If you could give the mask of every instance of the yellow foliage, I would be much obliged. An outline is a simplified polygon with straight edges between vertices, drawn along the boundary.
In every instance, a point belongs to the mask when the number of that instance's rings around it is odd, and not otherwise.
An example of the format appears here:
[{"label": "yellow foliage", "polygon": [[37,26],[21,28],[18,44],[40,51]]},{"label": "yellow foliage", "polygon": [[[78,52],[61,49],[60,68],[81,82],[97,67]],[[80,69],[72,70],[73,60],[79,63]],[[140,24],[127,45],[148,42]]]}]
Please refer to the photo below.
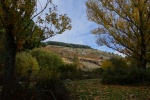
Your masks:
[{"label": "yellow foliage", "polygon": [[[149,61],[150,59],[150,46],[149,48],[150,40],[150,12],[150,1],[148,0],[87,0],[86,4],[87,8],[87,14],[88,20],[92,21],[98,24],[100,26],[93,31],[92,31],[97,37],[97,42],[100,46],[104,45],[108,47],[133,58],[139,62],[139,66],[146,68],[147,61]],[[145,62],[145,64],[142,63]]]},{"label": "yellow foliage", "polygon": [[38,72],[40,68],[39,67],[37,60],[33,57],[32,56],[31,54],[26,52],[21,52],[23,53],[18,53],[16,56],[16,74],[18,78],[20,78],[31,75],[31,78],[35,78],[34,77]]},{"label": "yellow foliage", "polygon": [[103,62],[101,66],[101,68],[105,70],[109,67],[113,65],[112,64],[111,61],[107,60]]}]

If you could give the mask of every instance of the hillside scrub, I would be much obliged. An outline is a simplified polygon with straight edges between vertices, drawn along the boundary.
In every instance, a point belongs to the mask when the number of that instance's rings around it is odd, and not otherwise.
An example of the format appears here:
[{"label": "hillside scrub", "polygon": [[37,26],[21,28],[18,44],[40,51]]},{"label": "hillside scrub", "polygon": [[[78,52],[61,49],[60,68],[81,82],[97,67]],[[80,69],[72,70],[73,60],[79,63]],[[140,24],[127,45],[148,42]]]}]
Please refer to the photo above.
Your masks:
[{"label": "hillside scrub", "polygon": [[91,47],[90,46],[78,44],[66,43],[53,41],[50,41],[46,42],[46,45],[49,45],[62,46],[74,48],[80,48],[91,49]]},{"label": "hillside scrub", "polygon": [[140,69],[131,62],[132,63],[127,64],[126,60],[125,59],[117,58],[112,58],[108,60],[107,59],[104,63],[103,61],[102,67],[103,71],[101,78],[102,78],[102,83],[107,84],[134,84],[149,82],[150,82],[150,77],[149,79],[150,71],[148,68],[146,71],[145,71],[141,69]]}]

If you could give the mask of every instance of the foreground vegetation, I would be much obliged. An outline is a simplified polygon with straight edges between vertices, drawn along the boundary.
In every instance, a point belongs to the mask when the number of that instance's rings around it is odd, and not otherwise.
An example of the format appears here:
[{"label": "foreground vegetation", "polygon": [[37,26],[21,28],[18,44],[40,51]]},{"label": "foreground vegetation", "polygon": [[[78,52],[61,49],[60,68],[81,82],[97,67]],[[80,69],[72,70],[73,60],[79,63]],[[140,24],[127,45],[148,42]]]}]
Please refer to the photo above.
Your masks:
[{"label": "foreground vegetation", "polygon": [[86,80],[81,80],[69,82],[66,83],[66,85],[70,91],[72,96],[73,100],[149,100],[150,98],[150,87],[146,86],[132,86],[110,85],[105,85],[101,84],[100,79],[88,79]]},{"label": "foreground vegetation", "polygon": [[[123,100],[143,100],[150,99],[150,93],[149,91],[150,87],[146,86],[150,81],[150,77],[149,79],[150,74],[149,67],[142,73],[132,62],[124,58],[112,58],[104,61],[100,68],[87,71],[79,67],[80,63],[77,57],[74,58],[72,63],[68,64],[63,61],[61,57],[53,52],[40,48],[36,48],[36,49],[24,51],[17,54],[16,59],[16,83],[13,87],[11,93],[12,91],[12,98],[15,100],[29,100],[66,100]],[[0,66],[1,67],[0,74],[0,81],[2,85],[4,72],[3,70],[4,66]]]},{"label": "foreground vegetation", "polygon": [[[62,80],[66,79],[67,76],[67,78],[71,78],[73,79],[75,77],[73,73],[74,73],[75,70],[77,70],[75,64],[66,64],[62,61],[61,57],[56,54],[55,53],[46,51],[42,49],[38,48],[39,49],[35,49],[28,51],[21,52],[17,54],[16,59],[16,71],[15,69],[16,77],[16,81],[14,85],[12,87],[11,96],[13,100],[27,100],[28,97],[28,100],[56,100],[70,100],[69,93],[65,86],[64,85]],[[4,67],[2,66],[0,66],[1,67],[0,74],[0,80],[2,86],[3,82],[4,70],[3,72]]]},{"label": "foreground vegetation", "polygon": [[101,79],[102,77],[102,83],[107,84],[114,84],[125,85],[130,84],[149,83],[150,81],[150,69],[148,65],[146,69],[142,69],[137,66],[138,64],[134,60],[127,58],[111,58],[103,62],[102,67],[101,65],[102,70],[101,77],[102,75]]}]

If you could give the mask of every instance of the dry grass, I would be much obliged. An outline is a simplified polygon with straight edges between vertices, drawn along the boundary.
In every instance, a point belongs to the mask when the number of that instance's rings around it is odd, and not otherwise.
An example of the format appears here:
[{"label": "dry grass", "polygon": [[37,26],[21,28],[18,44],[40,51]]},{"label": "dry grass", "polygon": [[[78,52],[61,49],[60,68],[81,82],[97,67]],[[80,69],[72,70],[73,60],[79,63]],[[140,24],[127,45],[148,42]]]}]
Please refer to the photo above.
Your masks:
[{"label": "dry grass", "polygon": [[42,48],[47,51],[51,51],[54,52],[59,55],[66,60],[63,61],[71,63],[73,58],[75,57],[73,56],[77,56],[82,64],[80,64],[84,66],[79,66],[82,68],[83,67],[89,70],[89,69],[98,68],[100,67],[101,61],[102,63],[104,59],[101,59],[102,54],[104,57],[104,55],[107,56],[103,58],[105,58],[109,56],[104,54],[106,53],[97,50],[91,49],[74,48],[60,46],[49,46],[49,45],[45,47],[46,48]]},{"label": "dry grass", "polygon": [[90,80],[86,80],[74,81],[67,83],[66,84],[71,93],[73,100],[150,100],[150,87],[146,86],[128,86],[112,85],[102,85],[98,79],[94,79]]}]

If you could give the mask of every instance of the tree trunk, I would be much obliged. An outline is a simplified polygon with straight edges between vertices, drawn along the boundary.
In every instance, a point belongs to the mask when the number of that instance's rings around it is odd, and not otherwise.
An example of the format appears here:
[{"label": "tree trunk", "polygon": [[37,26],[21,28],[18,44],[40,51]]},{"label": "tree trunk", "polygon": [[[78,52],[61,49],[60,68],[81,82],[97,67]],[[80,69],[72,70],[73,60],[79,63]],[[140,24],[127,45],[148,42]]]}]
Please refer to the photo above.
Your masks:
[{"label": "tree trunk", "polygon": [[16,45],[14,37],[12,32],[13,28],[13,26],[12,25],[8,25],[6,29],[6,33],[5,48],[6,52],[5,56],[6,54],[5,65],[4,76],[4,80],[3,85],[4,83],[2,90],[2,94],[1,96],[2,100],[13,100],[12,95],[12,88],[14,84],[15,80],[15,63],[16,49]]},{"label": "tree trunk", "polygon": [[146,70],[147,62],[147,61],[143,59],[140,63],[140,65],[141,69]]},{"label": "tree trunk", "polygon": [[139,68],[140,73],[142,76],[141,77],[141,81],[144,82],[145,80],[145,76],[147,63],[147,60],[143,58],[145,57],[141,56],[139,62],[138,66]]}]

